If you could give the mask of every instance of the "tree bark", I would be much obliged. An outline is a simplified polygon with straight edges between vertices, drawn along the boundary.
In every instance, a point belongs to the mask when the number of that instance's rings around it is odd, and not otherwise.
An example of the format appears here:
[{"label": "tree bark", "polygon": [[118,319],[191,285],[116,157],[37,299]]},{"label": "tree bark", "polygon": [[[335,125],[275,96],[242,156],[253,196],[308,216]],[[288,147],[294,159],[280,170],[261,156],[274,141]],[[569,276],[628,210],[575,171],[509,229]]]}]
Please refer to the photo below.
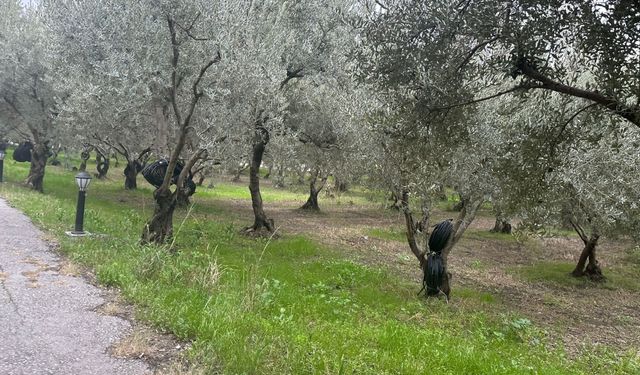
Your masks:
[{"label": "tree bark", "polygon": [[153,114],[157,132],[156,131],[154,142],[154,149],[158,151],[161,156],[170,154],[172,149],[168,146],[169,132],[170,127],[169,125],[170,109],[168,104],[163,102],[155,105],[154,114]]},{"label": "tree bark", "polygon": [[98,179],[102,179],[106,178],[108,170],[109,170],[110,162],[108,158],[104,154],[99,151],[97,151],[96,158],[96,169],[98,173],[97,176]]},{"label": "tree bark", "polygon": [[403,203],[402,192],[394,190],[392,190],[390,194],[389,201],[393,202],[388,208],[392,210],[396,210],[398,211],[403,208]]},{"label": "tree bark", "polygon": [[593,235],[585,241],[583,241],[585,245],[579,258],[577,265],[571,274],[575,277],[580,277],[585,276],[595,282],[604,281],[604,276],[596,258],[596,249],[599,237],[598,235]]},{"label": "tree bark", "polygon": [[125,179],[125,190],[137,190],[137,176],[142,168],[139,168],[140,164],[136,160],[128,161],[124,171]]},{"label": "tree bark", "polygon": [[324,187],[329,176],[324,176],[320,179],[320,183],[318,184],[319,171],[317,169],[312,172],[310,183],[310,193],[309,197],[306,202],[300,209],[319,211],[318,197],[319,193]]},{"label": "tree bark", "polygon": [[466,230],[474,220],[478,210],[484,201],[484,197],[480,196],[472,198],[470,197],[461,198],[462,206],[457,218],[455,219],[452,234],[447,244],[442,252],[443,262],[446,268],[448,264],[448,256],[455,245],[462,237]]},{"label": "tree bark", "polygon": [[265,213],[263,207],[263,203],[260,190],[260,183],[259,170],[262,160],[262,159],[269,136],[267,130],[263,128],[256,129],[252,150],[252,156],[249,175],[250,179],[249,188],[251,194],[253,213],[254,211],[254,224],[246,230],[253,232],[259,232],[266,229],[269,232],[273,232],[275,228],[273,219],[268,218]]},{"label": "tree bark", "polygon": [[176,202],[177,206],[182,208],[187,207],[191,205],[190,196],[187,188],[176,188],[177,194],[176,198]]},{"label": "tree bark", "polygon": [[494,227],[489,232],[495,233],[512,234],[512,226],[507,218],[504,216],[499,204],[494,202],[494,208],[497,207],[495,212],[496,216]]},{"label": "tree bark", "polygon": [[[424,269],[424,265],[426,262],[426,251],[420,249],[416,236],[417,231],[416,228],[416,224],[413,218],[413,216],[409,208],[409,192],[404,189],[400,191],[400,202],[403,213],[405,218],[406,232],[407,239],[410,249],[419,262],[421,269]],[[428,221],[428,217],[426,220]]]},{"label": "tree bark", "polygon": [[59,152],[60,152],[62,148],[59,144],[52,152],[52,154],[48,161],[50,165],[57,166],[61,164],[59,160],[58,159]]},{"label": "tree bark", "polygon": [[499,218],[496,218],[494,225],[494,227],[489,232],[496,233],[511,234],[512,232],[512,227],[508,220]]},{"label": "tree bark", "polygon": [[86,171],[86,165],[88,160],[90,156],[90,149],[85,147],[81,153],[81,163],[79,169],[79,171]]},{"label": "tree bark", "polygon": [[154,199],[155,201],[153,217],[147,222],[143,230],[141,241],[142,244],[149,244],[151,243],[160,244],[168,242],[171,238],[173,233],[173,215],[176,205],[176,194],[171,192],[170,189],[161,187],[154,192]]},{"label": "tree bark", "polygon": [[41,193],[43,193],[43,181],[45,173],[45,169],[47,160],[47,154],[48,150],[46,145],[40,142],[36,142],[33,147],[31,151],[31,161],[29,174],[26,180],[26,184],[32,189]]}]

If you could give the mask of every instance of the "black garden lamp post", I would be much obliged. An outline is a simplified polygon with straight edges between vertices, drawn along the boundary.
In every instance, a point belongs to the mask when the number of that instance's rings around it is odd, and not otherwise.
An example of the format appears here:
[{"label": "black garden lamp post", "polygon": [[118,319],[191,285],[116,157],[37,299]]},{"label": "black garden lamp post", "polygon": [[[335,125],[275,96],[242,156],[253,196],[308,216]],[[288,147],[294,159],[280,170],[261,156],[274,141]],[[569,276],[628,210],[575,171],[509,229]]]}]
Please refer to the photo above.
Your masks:
[{"label": "black garden lamp post", "polygon": [[4,182],[3,181],[3,164],[5,156],[5,150],[1,149],[0,150],[0,183]]},{"label": "black garden lamp post", "polygon": [[83,230],[84,211],[86,192],[92,178],[90,174],[85,171],[81,171],[75,176],[75,180],[79,188],[76,215],[75,226],[74,231],[66,233],[72,236],[84,236],[90,234]]}]

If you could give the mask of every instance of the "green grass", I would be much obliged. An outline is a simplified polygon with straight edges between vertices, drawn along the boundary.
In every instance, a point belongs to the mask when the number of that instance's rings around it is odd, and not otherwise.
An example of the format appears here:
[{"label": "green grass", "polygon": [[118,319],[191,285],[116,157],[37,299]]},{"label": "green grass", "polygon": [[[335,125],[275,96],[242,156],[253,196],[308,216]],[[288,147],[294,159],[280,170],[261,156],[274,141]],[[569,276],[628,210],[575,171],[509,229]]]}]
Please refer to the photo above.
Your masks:
[{"label": "green grass", "polygon": [[[152,209],[151,190],[123,191],[120,179],[93,182],[87,197],[86,229],[98,235],[87,238],[68,238],[62,233],[73,224],[76,192],[72,173],[48,166],[44,195],[26,190],[18,184],[27,174],[27,164],[9,163],[5,169],[6,183],[0,185],[0,195],[28,214],[36,224],[57,237],[62,251],[72,260],[92,268],[102,284],[118,287],[125,298],[135,305],[138,318],[194,342],[189,356],[198,366],[211,371],[215,368],[226,374],[561,374],[592,374],[592,368],[602,369],[597,373],[621,374],[638,372],[638,362],[631,357],[608,352],[600,356],[568,360],[561,348],[545,346],[545,334],[532,325],[525,317],[496,315],[488,306],[500,303],[494,296],[467,288],[453,289],[454,302],[448,305],[440,300],[424,300],[415,296],[418,284],[403,280],[384,270],[355,263],[344,258],[339,251],[323,247],[303,236],[283,236],[275,240],[245,238],[224,214],[217,215],[212,202],[242,193],[230,188],[216,196],[207,191],[199,201],[202,209],[194,210],[181,227],[186,211],[178,211],[175,216],[177,253],[171,254],[162,247],[137,245],[139,234]],[[121,172],[114,170],[110,176],[119,176]]]},{"label": "green grass", "polygon": [[640,269],[637,265],[621,266],[603,268],[603,273],[606,278],[606,282],[602,283],[596,283],[591,281],[586,278],[577,278],[570,275],[576,264],[564,262],[545,262],[534,265],[518,267],[510,270],[526,280],[532,282],[539,282],[564,286],[577,287],[596,287],[610,289],[622,289],[636,292],[640,291]]},{"label": "green grass", "polygon": [[390,240],[402,242],[407,242],[406,231],[397,229],[387,229],[373,228],[366,231],[366,235],[376,238],[386,240]]}]

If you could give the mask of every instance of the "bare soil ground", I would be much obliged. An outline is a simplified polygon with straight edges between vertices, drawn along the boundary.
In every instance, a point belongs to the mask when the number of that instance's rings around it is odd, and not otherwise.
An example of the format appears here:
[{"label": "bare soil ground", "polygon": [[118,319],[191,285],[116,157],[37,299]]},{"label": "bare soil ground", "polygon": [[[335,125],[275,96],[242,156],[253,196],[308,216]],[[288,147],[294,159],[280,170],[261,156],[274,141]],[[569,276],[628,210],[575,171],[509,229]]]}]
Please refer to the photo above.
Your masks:
[{"label": "bare soil ground", "polygon": [[[514,312],[529,318],[536,324],[549,332],[551,342],[563,342],[570,355],[579,355],[585,348],[597,344],[606,344],[619,350],[630,350],[640,355],[640,293],[592,286],[584,287],[545,283],[529,282],[512,271],[519,266],[553,261],[576,262],[583,246],[577,237],[530,238],[523,242],[478,236],[476,231],[488,231],[493,225],[493,218],[479,215],[450,256],[450,270],[453,274],[454,304],[456,287],[464,286],[490,294],[500,301],[492,307],[498,313]],[[328,246],[348,252],[346,255],[360,262],[385,268],[399,275],[416,281],[416,292],[419,288],[420,271],[406,243],[395,240],[385,240],[368,236],[369,231],[373,228],[403,230],[403,218],[400,213],[382,209],[376,204],[358,206],[343,202],[339,204],[323,195],[320,199],[321,212],[315,213],[297,209],[305,202],[297,201],[264,202],[267,215],[274,218],[278,231],[284,234],[304,234]],[[601,246],[600,261],[606,276],[607,268],[620,263],[630,245],[604,240]],[[244,200],[225,200],[214,203],[233,215],[239,223],[251,224],[252,215],[250,203]],[[455,216],[453,212],[435,212],[434,221]]]}]

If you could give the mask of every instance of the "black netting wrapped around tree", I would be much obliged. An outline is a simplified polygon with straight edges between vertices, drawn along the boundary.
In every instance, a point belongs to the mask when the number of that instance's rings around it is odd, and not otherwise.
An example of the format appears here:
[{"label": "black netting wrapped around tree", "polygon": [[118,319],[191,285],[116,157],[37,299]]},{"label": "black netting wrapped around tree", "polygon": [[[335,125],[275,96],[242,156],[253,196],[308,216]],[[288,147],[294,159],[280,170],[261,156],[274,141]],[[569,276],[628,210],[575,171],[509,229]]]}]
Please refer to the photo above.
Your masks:
[{"label": "black netting wrapped around tree", "polygon": [[440,253],[444,248],[452,232],[453,226],[451,220],[444,220],[436,225],[433,231],[430,236],[429,241],[429,248],[431,252]]},{"label": "black netting wrapped around tree", "polygon": [[147,165],[141,172],[145,180],[158,189],[162,184],[166,170],[169,162],[165,159],[161,159]]},{"label": "black netting wrapped around tree", "polygon": [[31,162],[31,151],[33,148],[32,142],[27,141],[19,144],[19,145],[15,150],[13,154],[13,158],[15,161],[22,162]]},{"label": "black netting wrapped around tree", "polygon": [[[152,185],[157,188],[161,187],[168,164],[168,160],[164,159],[160,159],[146,166],[141,172],[144,178]],[[171,183],[175,184],[184,166],[184,162],[178,161],[174,169],[172,176]],[[193,184],[191,172],[187,178],[186,185],[190,191],[195,192],[195,182]]]},{"label": "black netting wrapped around tree", "polygon": [[445,270],[441,253],[430,253],[425,264],[423,280],[423,285],[426,290],[427,295],[431,296],[438,295],[442,287]]},{"label": "black netting wrapped around tree", "polygon": [[188,191],[188,195],[190,196],[194,194],[196,191],[196,185],[193,181],[190,174],[190,177],[189,175],[188,179],[186,182],[186,186]]}]

